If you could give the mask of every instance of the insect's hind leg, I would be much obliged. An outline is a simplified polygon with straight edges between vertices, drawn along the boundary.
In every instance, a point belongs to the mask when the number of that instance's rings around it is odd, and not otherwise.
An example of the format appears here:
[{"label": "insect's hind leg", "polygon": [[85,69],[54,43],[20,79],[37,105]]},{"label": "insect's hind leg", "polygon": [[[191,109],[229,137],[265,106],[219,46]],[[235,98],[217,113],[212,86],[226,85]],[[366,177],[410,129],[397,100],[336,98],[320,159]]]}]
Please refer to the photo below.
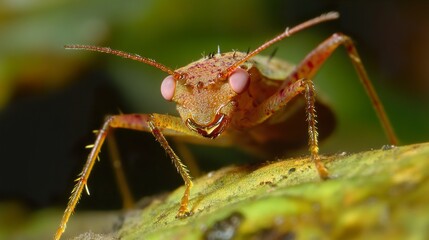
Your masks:
[{"label": "insect's hind leg", "polygon": [[325,61],[340,45],[344,46],[355,68],[360,80],[366,91],[378,116],[380,122],[390,143],[394,145],[398,145],[398,140],[389,120],[382,104],[367,74],[360,57],[352,40],[347,36],[341,33],[335,33],[323,42],[315,49],[308,54],[302,62],[298,65],[294,71],[285,82],[285,83],[298,81],[300,79],[313,79],[314,76]]},{"label": "insect's hind leg", "polygon": [[130,209],[134,206],[135,202],[125,175],[117,143],[113,130],[107,136],[107,145],[112,168],[114,173],[118,188],[121,196],[123,208],[126,209]]}]

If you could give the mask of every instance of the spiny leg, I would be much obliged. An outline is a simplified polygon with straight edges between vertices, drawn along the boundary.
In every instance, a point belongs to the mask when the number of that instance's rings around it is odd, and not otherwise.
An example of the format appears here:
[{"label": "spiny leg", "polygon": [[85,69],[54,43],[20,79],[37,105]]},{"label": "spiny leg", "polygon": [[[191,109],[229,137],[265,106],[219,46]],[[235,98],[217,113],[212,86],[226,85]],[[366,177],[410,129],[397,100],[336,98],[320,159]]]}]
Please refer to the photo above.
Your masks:
[{"label": "spiny leg", "polygon": [[183,141],[177,140],[173,140],[173,145],[176,150],[184,163],[192,174],[193,177],[198,177],[202,176],[203,172],[200,168],[197,162],[195,157],[192,153],[187,144]]},{"label": "spiny leg", "polygon": [[89,155],[81,173],[76,180],[76,184],[70,197],[69,202],[62,218],[60,225],[55,234],[54,239],[59,240],[66,227],[66,225],[80,198],[83,190],[85,188],[88,194],[87,182],[101,148],[111,128],[123,128],[150,132],[154,135],[164,148],[172,159],[174,164],[184,180],[186,185],[186,189],[179,208],[178,217],[182,217],[190,215],[187,207],[189,200],[190,189],[193,185],[185,165],[182,164],[180,160],[168,144],[163,134],[163,131],[168,132],[168,135],[176,136],[191,135],[196,136],[182,123],[180,118],[165,115],[153,114],[130,114],[128,115],[121,115],[111,116],[107,118],[102,127],[98,132],[96,140]]},{"label": "spiny leg", "polygon": [[315,49],[307,55],[305,59],[301,62],[285,81],[283,85],[269,98],[252,111],[248,116],[247,121],[242,124],[249,127],[259,124],[264,121],[280,109],[286,106],[287,103],[298,94],[305,90],[306,94],[307,108],[307,120],[309,124],[309,146],[313,161],[314,160],[320,176],[324,179],[328,177],[326,169],[320,161],[318,154],[318,150],[316,122],[316,115],[314,109],[314,89],[312,84],[309,80],[303,81],[303,79],[312,79],[322,65],[338,46],[344,45],[351,60],[366,91],[373,105],[390,143],[396,145],[398,141],[383,106],[370,81],[352,40],[347,36],[340,33],[336,33],[323,42]]},{"label": "spiny leg", "polygon": [[315,90],[313,82],[305,79],[304,82],[305,90],[304,94],[306,102],[306,111],[307,117],[306,121],[308,122],[308,133],[309,139],[308,143],[309,149],[311,156],[312,161],[314,162],[319,175],[323,179],[328,179],[329,175],[328,171],[320,159],[319,152],[318,141],[317,122],[316,118],[315,99]]},{"label": "spiny leg", "polygon": [[315,91],[313,83],[310,79],[300,79],[280,88],[276,93],[262,103],[246,116],[246,119],[242,121],[244,126],[251,127],[259,124],[267,119],[282,108],[283,108],[294,98],[299,94],[304,94],[306,106],[306,110],[308,126],[308,133],[309,139],[308,144],[311,157],[321,178],[326,180],[328,177],[328,172],[319,157],[318,138],[315,104]]},{"label": "spiny leg", "polygon": [[188,204],[189,200],[190,190],[193,184],[190,177],[189,172],[184,164],[180,160],[179,158],[172,149],[169,145],[163,134],[161,132],[154,124],[153,122],[149,122],[149,126],[152,133],[167,153],[172,160],[177,170],[182,177],[185,183],[185,191],[181,201],[180,207],[177,216],[178,218],[182,218],[191,215],[191,213],[188,209]]},{"label": "spiny leg", "polygon": [[371,101],[381,124],[390,143],[394,145],[398,145],[398,140],[391,124],[388,118],[383,106],[369,78],[363,65],[360,57],[352,40],[347,36],[341,33],[335,33],[323,42],[315,49],[309,53],[306,57],[296,68],[296,69],[285,82],[285,84],[291,81],[296,81],[304,78],[309,79],[313,79],[314,76],[325,61],[340,45],[344,46],[356,70],[360,80],[366,91]]},{"label": "spiny leg", "polygon": [[94,164],[99,152],[108,132],[109,127],[112,118],[108,118],[103,125],[103,126],[98,132],[96,140],[89,155],[82,171],[79,175],[77,179],[76,178],[77,183],[72,191],[67,207],[63,215],[60,225],[55,234],[54,239],[56,240],[60,239],[63,232],[65,231],[66,225],[78,202],[82,193],[84,187],[86,187],[87,181]]}]

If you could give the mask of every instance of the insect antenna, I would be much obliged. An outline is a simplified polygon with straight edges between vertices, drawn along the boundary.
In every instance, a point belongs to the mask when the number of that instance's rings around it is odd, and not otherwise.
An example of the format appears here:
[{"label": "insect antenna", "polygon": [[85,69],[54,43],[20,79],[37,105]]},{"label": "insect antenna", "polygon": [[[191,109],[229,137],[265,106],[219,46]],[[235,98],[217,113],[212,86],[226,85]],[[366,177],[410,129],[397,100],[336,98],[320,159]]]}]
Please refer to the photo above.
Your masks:
[{"label": "insect antenna", "polygon": [[333,20],[339,18],[339,12],[329,12],[318,17],[311,19],[296,26],[290,29],[288,28],[282,33],[278,35],[272,39],[266,42],[259,47],[254,50],[246,55],[245,57],[240,60],[236,62],[225,70],[224,72],[220,73],[220,77],[225,78],[228,76],[237,68],[252,57],[258,54],[275,43],[300,31],[304,29],[323,22]]},{"label": "insect antenna", "polygon": [[118,50],[112,49],[108,47],[103,47],[87,45],[64,45],[65,49],[80,50],[84,50],[104,53],[111,54],[122,57],[127,59],[131,59],[137,61],[150,65],[159,69],[171,75],[178,75],[173,70],[162,64],[157,62],[154,60],[149,58],[143,57],[137,54],[133,54],[125,52]]}]

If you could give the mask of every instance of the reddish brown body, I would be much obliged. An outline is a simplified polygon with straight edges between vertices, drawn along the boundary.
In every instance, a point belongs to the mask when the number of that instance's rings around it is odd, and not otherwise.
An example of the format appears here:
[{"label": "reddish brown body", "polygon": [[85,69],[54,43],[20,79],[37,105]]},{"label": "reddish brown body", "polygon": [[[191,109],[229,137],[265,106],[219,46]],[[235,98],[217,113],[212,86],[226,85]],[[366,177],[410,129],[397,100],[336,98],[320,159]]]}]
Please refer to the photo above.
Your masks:
[{"label": "reddish brown body", "polygon": [[[348,36],[338,33],[334,34],[309,53],[299,65],[293,66],[283,61],[256,55],[273,44],[303,29],[316,24],[338,18],[338,13],[329,13],[300,24],[280,34],[250,53],[234,52],[212,54],[177,70],[173,70],[148,58],[102,47],[77,45],[66,46],[70,49],[81,49],[108,53],[135,60],[154,66],[169,74],[161,84],[161,93],[165,99],[176,103],[180,117],[158,114],[131,114],[110,116],[106,120],[98,134],[83,170],[78,179],[60,225],[54,239],[60,238],[84,188],[99,152],[111,128],[124,128],[151,132],[170,157],[185,182],[186,188],[180,204],[177,217],[181,218],[191,215],[188,206],[192,184],[188,170],[167,142],[165,136],[181,137],[185,141],[216,145],[237,145],[249,151],[259,154],[282,151],[288,148],[288,138],[299,144],[304,140],[302,132],[296,123],[298,117],[307,122],[309,151],[321,179],[328,179],[328,172],[320,159],[318,152],[318,132],[316,126],[316,107],[320,110],[319,120],[331,122],[333,117],[328,108],[316,103],[315,91],[312,79],[323,63],[339,45],[344,45],[361,81],[369,96],[384,128],[391,144],[396,144],[397,140],[389,121],[366,73],[354,45]],[[302,93],[305,98],[296,98]]]}]

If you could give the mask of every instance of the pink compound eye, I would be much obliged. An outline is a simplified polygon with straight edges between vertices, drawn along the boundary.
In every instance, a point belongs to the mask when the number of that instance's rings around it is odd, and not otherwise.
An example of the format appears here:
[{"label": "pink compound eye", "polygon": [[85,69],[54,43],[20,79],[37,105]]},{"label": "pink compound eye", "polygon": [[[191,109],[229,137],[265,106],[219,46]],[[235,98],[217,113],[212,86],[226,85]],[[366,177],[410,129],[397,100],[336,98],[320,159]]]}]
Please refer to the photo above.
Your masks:
[{"label": "pink compound eye", "polygon": [[249,75],[247,71],[243,69],[239,68],[238,68],[228,77],[229,83],[234,92],[235,92],[238,94],[242,93],[248,86],[250,81]]},{"label": "pink compound eye", "polygon": [[173,76],[172,75],[168,75],[162,82],[161,87],[161,93],[164,99],[168,101],[171,101],[174,95],[176,84],[176,82]]}]

